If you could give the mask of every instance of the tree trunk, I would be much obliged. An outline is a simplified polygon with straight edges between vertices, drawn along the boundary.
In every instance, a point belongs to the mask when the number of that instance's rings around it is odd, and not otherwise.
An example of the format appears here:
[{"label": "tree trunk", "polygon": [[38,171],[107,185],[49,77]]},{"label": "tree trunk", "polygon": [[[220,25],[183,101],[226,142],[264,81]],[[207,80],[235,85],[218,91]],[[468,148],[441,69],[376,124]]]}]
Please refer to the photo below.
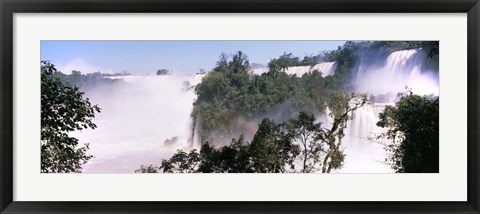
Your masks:
[{"label": "tree trunk", "polygon": [[327,166],[328,160],[330,157],[330,152],[328,152],[324,159],[322,167],[322,173],[326,173],[327,169]]},{"label": "tree trunk", "polygon": [[308,156],[308,152],[306,144],[306,142],[303,142],[304,148],[304,156],[303,171],[302,169],[303,173],[306,173],[306,164]]}]

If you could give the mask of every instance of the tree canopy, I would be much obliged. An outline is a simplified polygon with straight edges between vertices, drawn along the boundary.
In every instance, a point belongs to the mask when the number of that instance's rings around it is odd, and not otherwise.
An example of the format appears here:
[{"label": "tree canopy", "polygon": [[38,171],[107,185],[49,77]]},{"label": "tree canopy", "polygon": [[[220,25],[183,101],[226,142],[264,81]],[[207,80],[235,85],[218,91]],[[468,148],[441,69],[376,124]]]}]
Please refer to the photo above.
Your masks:
[{"label": "tree canopy", "polygon": [[168,172],[233,173],[275,173],[296,172],[309,173],[321,170],[322,173],[328,173],[343,166],[344,156],[341,146],[344,130],[351,113],[366,103],[366,95],[343,92],[338,92],[330,102],[333,110],[329,115],[334,122],[329,126],[315,121],[314,115],[306,112],[299,112],[297,116],[284,123],[277,124],[268,118],[262,120],[251,142],[245,141],[242,135],[239,139],[233,139],[229,145],[216,148],[207,142],[203,144],[199,154],[195,149],[188,153],[179,149],[170,159],[163,160],[159,167],[151,165],[147,167],[142,165],[135,173],[154,173],[159,171]]},{"label": "tree canopy", "polygon": [[61,82],[60,79],[54,76],[56,69],[54,65],[46,61],[42,61],[41,64],[41,172],[49,173],[54,172],[64,173],[71,172],[81,172],[82,165],[94,157],[86,153],[90,145],[79,146],[79,140],[69,136],[68,133],[77,130],[82,130],[88,128],[96,129],[96,125],[92,121],[96,112],[100,112],[100,108],[96,105],[92,105],[88,98],[83,98],[83,93],[75,86]]},{"label": "tree canopy", "polygon": [[388,130],[380,137],[389,139],[393,142],[385,149],[391,153],[387,161],[396,172],[409,173],[439,173],[439,98],[415,95],[408,91],[408,96],[402,96],[395,106],[387,106],[381,114],[380,112],[378,126],[386,128]]},{"label": "tree canopy", "polygon": [[[274,119],[278,122],[284,122],[290,120],[291,116],[301,111],[318,113],[324,111],[329,93],[340,88],[341,84],[335,81],[335,77],[331,77],[323,78],[321,74],[317,71],[312,72],[300,77],[289,75],[282,71],[275,75],[267,73],[262,75],[251,75],[249,72],[249,66],[248,58],[243,52],[238,52],[231,57],[223,53],[215,68],[203,78],[201,83],[196,86],[195,90],[198,96],[194,104],[192,116],[200,125],[200,134],[202,142],[211,141],[210,134],[214,131],[218,131],[222,134],[228,136],[231,130],[232,122],[237,118],[241,117],[250,120],[260,116],[274,112],[278,115],[284,115]],[[288,54],[284,54],[284,56],[280,57],[281,61],[288,61],[292,56]],[[300,60],[293,57],[294,62]]]},{"label": "tree canopy", "polygon": [[[247,54],[239,51],[232,55],[223,53],[217,62],[216,67],[203,78],[201,83],[196,86],[195,91],[198,97],[194,104],[192,116],[200,125],[200,134],[202,142],[214,140],[208,136],[215,130],[228,137],[231,131],[232,121],[239,117],[243,117],[249,120],[269,114],[284,115],[279,118],[273,118],[278,122],[284,122],[292,118],[291,116],[301,111],[310,112],[316,114],[325,111],[326,105],[336,91],[346,90],[350,92],[354,90],[351,79],[355,76],[361,62],[367,62],[371,59],[385,59],[391,52],[408,49],[418,49],[425,52],[425,66],[434,70],[436,64],[438,66],[438,42],[432,41],[403,41],[394,42],[380,41],[363,41],[359,42],[349,41],[336,50],[324,52],[313,56],[297,57],[290,53],[284,53],[277,58],[272,59],[268,64],[268,72],[261,75],[253,75],[249,74],[250,65]],[[307,73],[302,76],[289,75],[284,72],[286,68],[293,66],[310,66],[323,61],[335,61],[337,66],[335,75],[324,77],[317,71]]]}]

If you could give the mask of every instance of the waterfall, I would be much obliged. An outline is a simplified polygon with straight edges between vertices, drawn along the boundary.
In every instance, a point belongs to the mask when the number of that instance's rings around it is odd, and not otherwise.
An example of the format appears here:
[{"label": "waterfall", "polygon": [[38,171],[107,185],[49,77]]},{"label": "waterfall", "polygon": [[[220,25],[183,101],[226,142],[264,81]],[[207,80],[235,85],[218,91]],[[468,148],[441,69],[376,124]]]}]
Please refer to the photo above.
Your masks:
[{"label": "waterfall", "polygon": [[309,72],[310,70],[310,66],[295,66],[293,67],[289,67],[285,70],[285,74],[286,73],[290,75],[297,75],[295,76],[300,77],[304,74]]},{"label": "waterfall", "polygon": [[[375,95],[392,94],[394,97],[398,93],[406,91],[405,87],[411,88],[415,94],[426,95],[438,95],[439,91],[438,72],[425,70],[422,67],[427,57],[421,49],[412,49],[408,50],[397,51],[390,54],[383,63],[380,61],[376,63],[370,64],[361,63],[357,72],[357,76],[354,82],[357,92],[367,93],[371,95]],[[377,65],[381,63],[381,67]]]},{"label": "waterfall", "polygon": [[320,72],[321,72],[323,77],[329,76],[334,74],[336,69],[336,62],[325,62],[317,64],[310,69],[310,71],[312,71],[316,70]]},{"label": "waterfall", "polygon": [[[343,167],[339,169],[331,172],[344,173],[384,173],[393,172],[392,170],[385,162],[387,155],[384,149],[384,142],[379,140],[371,139],[377,134],[383,133],[384,129],[376,126],[379,113],[384,110],[385,105],[368,104],[360,108],[350,114],[351,118],[347,123],[347,127],[344,131],[345,136],[343,138],[340,148],[344,151],[345,159]],[[328,116],[331,111],[327,106],[325,113],[317,117],[317,122],[322,122],[322,127],[328,128],[332,127],[333,121],[333,117]]]},{"label": "waterfall", "polygon": [[383,128],[376,126],[378,119],[379,113],[383,111],[385,105],[371,104],[367,104],[351,113],[352,119],[347,122],[347,127],[345,130],[345,135],[342,146],[346,155],[344,165],[338,172],[349,173],[379,173],[392,172],[392,170],[385,162],[387,155],[384,149],[385,145],[384,141],[375,139],[375,136],[380,134],[385,131]]},{"label": "waterfall", "polygon": [[101,85],[91,90],[87,90],[85,96],[89,98],[92,103],[98,104],[102,111],[96,115],[93,121],[98,127],[94,130],[88,129],[71,134],[82,142],[91,143],[89,153],[96,157],[85,164],[83,172],[88,173],[119,173],[132,172],[142,164],[147,165],[159,165],[162,159],[169,157],[178,149],[188,150],[192,148],[199,149],[198,137],[196,133],[199,124],[194,125],[191,115],[193,103],[196,98],[193,87],[200,82],[204,75],[195,75],[130,76],[113,77],[122,81],[109,85]]},{"label": "waterfall", "polygon": [[201,147],[201,144],[199,132],[199,123],[197,122],[195,122],[193,133],[192,147],[193,149],[197,149],[197,151],[200,151]]},{"label": "waterfall", "polygon": [[380,61],[372,64],[360,63],[355,81],[354,82],[357,92],[366,93],[374,98],[369,103],[352,113],[352,119],[348,122],[343,145],[346,156],[345,159],[344,167],[337,171],[346,173],[393,172],[391,168],[385,164],[385,160],[388,156],[384,149],[386,141],[375,139],[374,136],[386,131],[382,128],[375,125],[379,119],[379,113],[382,112],[386,105],[393,105],[398,93],[406,92],[405,87],[411,88],[413,93],[421,95],[439,95],[438,72],[425,70],[421,67],[425,62],[426,56],[421,49],[412,49],[393,52],[386,58],[384,62]]},{"label": "waterfall", "polygon": [[323,62],[312,66],[300,66],[288,67],[285,71],[286,73],[291,75],[295,75],[298,77],[300,77],[307,73],[311,72],[315,70],[321,72],[323,77],[329,76],[334,74],[336,67],[336,63],[334,62]]},{"label": "waterfall", "polygon": [[[307,73],[311,72],[315,70],[321,72],[323,77],[329,76],[334,74],[335,72],[336,66],[336,62],[323,62],[317,64],[313,66],[298,66],[288,67],[285,71],[287,74],[291,75],[295,75],[298,77],[300,77]],[[268,68],[257,68],[251,70],[251,74],[261,75],[262,74],[268,72]]]},{"label": "waterfall", "polygon": [[252,69],[250,72],[251,75],[260,75],[264,73],[267,73],[269,71],[268,68],[254,68],[256,69]]},{"label": "waterfall", "polygon": [[[168,158],[179,149],[200,149],[199,130],[201,124],[190,117],[196,97],[193,87],[201,82],[205,74],[191,75],[132,76],[109,77],[119,79],[118,83],[99,86],[93,90],[87,90],[85,96],[90,98],[91,103],[97,104],[102,108],[102,112],[96,115],[93,121],[98,127],[94,130],[89,129],[73,133],[72,136],[84,143],[92,143],[88,152],[96,157],[83,166],[85,173],[131,173],[141,165],[159,165],[162,159]],[[426,55],[421,50],[417,49],[393,52],[384,60],[369,64],[361,63],[353,83],[357,92],[367,93],[375,98],[371,102],[351,113],[352,120],[348,121],[342,146],[346,155],[344,167],[336,172],[349,173],[393,172],[384,162],[387,155],[384,149],[384,142],[379,142],[368,138],[385,131],[376,126],[379,113],[384,109],[386,104],[393,105],[393,99],[398,92],[405,92],[405,85],[412,89],[414,93],[427,95],[431,94],[438,95],[438,72],[427,71],[422,68]],[[337,66],[336,62],[323,62],[312,66],[299,66],[286,68],[285,73],[300,77],[304,74],[317,70],[324,76],[334,75]],[[240,130],[252,130],[257,126],[251,125],[252,121],[245,121],[241,118],[235,121]],[[326,115],[319,115],[319,120],[325,122],[324,127],[331,127],[332,119],[328,115],[329,111],[327,107]],[[269,71],[267,68],[252,69],[250,73],[258,75]]]}]

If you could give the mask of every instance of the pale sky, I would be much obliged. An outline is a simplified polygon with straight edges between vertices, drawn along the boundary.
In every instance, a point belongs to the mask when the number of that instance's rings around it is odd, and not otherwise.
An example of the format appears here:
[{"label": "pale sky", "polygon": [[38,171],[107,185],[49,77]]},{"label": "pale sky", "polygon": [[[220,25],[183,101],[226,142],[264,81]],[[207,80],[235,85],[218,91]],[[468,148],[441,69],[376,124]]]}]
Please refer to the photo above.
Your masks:
[{"label": "pale sky", "polygon": [[134,74],[153,74],[159,69],[165,68],[181,74],[189,74],[198,72],[200,68],[211,71],[222,52],[229,54],[238,51],[246,53],[249,58],[250,63],[256,63],[267,64],[272,58],[276,58],[285,52],[301,58],[305,56],[315,55],[326,50],[334,50],[345,43],[345,41],[74,41],[58,41],[46,40],[41,42],[41,60],[48,60],[56,65],[57,69],[65,73],[69,73],[73,70],[78,70],[84,73],[90,73],[98,71],[105,73],[127,72]]}]

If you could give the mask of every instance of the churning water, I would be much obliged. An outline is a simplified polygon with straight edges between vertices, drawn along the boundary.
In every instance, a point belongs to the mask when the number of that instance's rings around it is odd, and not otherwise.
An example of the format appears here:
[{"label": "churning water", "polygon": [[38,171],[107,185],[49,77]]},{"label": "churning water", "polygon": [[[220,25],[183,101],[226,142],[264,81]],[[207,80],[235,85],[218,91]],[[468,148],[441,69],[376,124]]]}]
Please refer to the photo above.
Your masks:
[{"label": "churning water", "polygon": [[[102,108],[102,112],[97,114],[94,121],[99,127],[94,130],[86,130],[71,134],[79,139],[81,144],[90,143],[89,154],[96,156],[83,167],[83,173],[132,173],[142,165],[160,165],[162,159],[167,159],[179,149],[200,148],[200,143],[194,130],[198,129],[198,124],[193,123],[191,116],[194,101],[196,96],[192,87],[201,82],[204,74],[194,75],[132,76],[121,76],[119,83],[103,86],[99,86],[91,90],[86,90],[86,97],[90,98],[91,102],[97,104]],[[346,155],[344,167],[336,172],[347,173],[384,173],[393,171],[384,162],[387,155],[384,149],[383,142],[374,142],[368,138],[385,130],[376,126],[378,115],[383,109],[386,103],[392,105],[397,93],[405,91],[405,85],[412,89],[414,93],[427,95],[431,94],[438,95],[438,73],[422,70],[422,63],[425,56],[420,50],[406,50],[395,52],[389,55],[387,59],[374,65],[361,64],[354,82],[357,92],[368,93],[369,95],[382,96],[381,102],[370,103],[352,113],[352,119],[348,124],[342,144]],[[311,66],[291,67],[285,70],[288,74],[300,76],[308,72],[315,70],[322,72],[323,76],[334,75],[336,67],[336,62],[326,62]],[[253,75],[268,72],[266,68],[252,70]],[[328,121],[328,117],[323,118]]]},{"label": "churning water", "polygon": [[192,87],[201,81],[202,75],[179,76],[169,75],[161,76],[126,76],[118,77],[121,81],[111,85],[98,87],[92,90],[87,90],[85,95],[90,98],[91,102],[99,105],[102,109],[101,113],[97,113],[94,121],[98,127],[94,130],[86,130],[72,134],[79,139],[81,143],[91,143],[89,153],[95,156],[83,168],[84,173],[119,173],[132,172],[142,164],[147,165],[151,164],[159,165],[162,160],[172,155],[177,149],[184,148],[188,149],[192,147],[192,123],[190,115],[193,108],[193,102],[196,96]]}]

